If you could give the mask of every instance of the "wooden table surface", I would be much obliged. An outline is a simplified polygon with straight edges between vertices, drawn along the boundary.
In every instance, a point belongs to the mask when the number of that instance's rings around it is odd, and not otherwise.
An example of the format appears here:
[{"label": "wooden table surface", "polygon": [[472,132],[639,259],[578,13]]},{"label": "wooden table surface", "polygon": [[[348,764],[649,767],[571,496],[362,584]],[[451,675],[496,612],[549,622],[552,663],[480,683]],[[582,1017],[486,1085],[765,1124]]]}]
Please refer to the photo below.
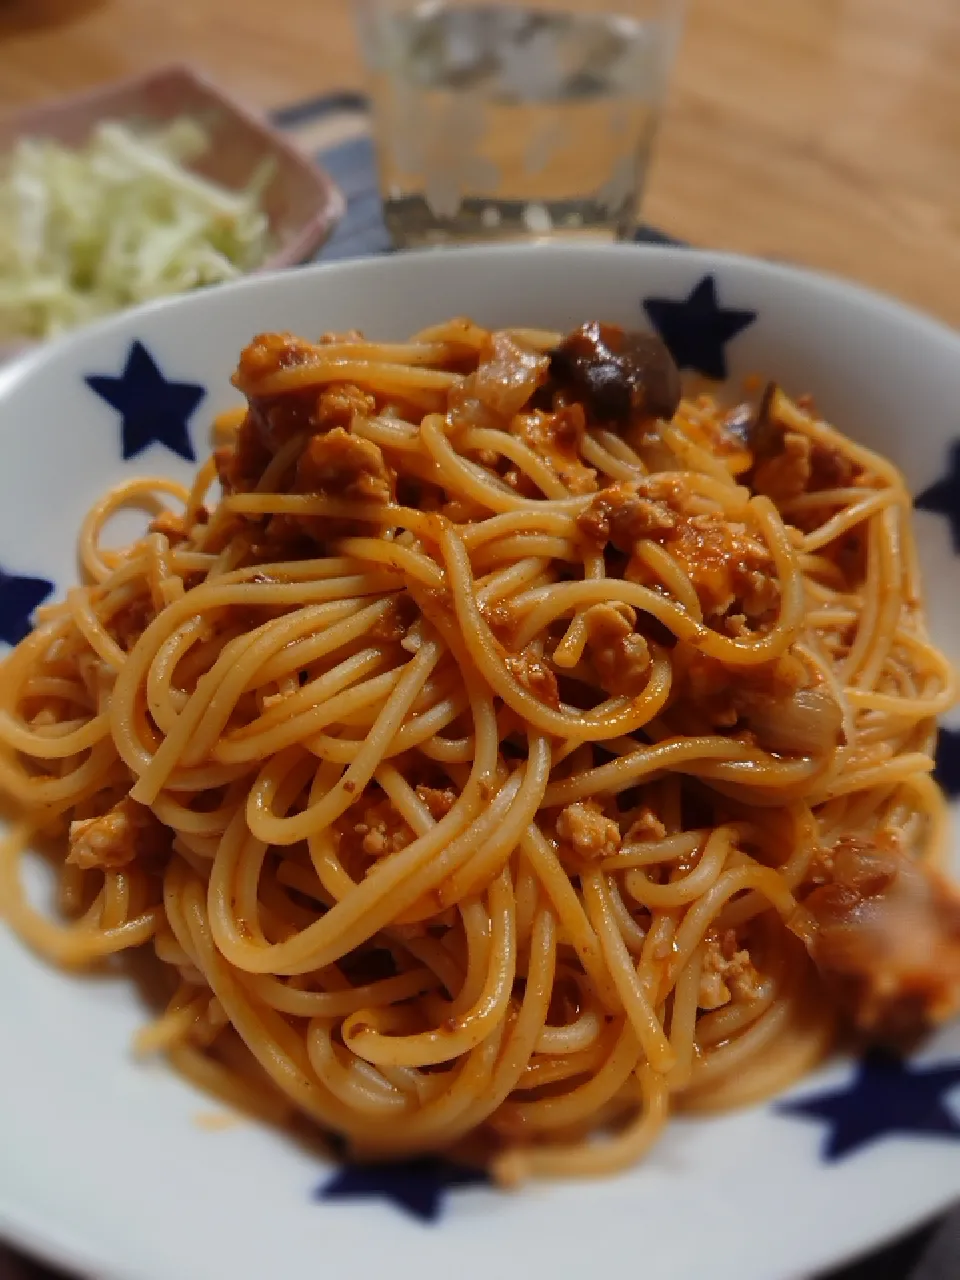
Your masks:
[{"label": "wooden table surface", "polygon": [[[960,0],[692,0],[644,211],[647,220],[695,243],[791,260],[837,272],[883,289],[960,325]],[[265,109],[335,88],[360,87],[362,77],[346,0],[92,0],[0,0],[0,111],[188,57],[206,68],[225,86]]]}]

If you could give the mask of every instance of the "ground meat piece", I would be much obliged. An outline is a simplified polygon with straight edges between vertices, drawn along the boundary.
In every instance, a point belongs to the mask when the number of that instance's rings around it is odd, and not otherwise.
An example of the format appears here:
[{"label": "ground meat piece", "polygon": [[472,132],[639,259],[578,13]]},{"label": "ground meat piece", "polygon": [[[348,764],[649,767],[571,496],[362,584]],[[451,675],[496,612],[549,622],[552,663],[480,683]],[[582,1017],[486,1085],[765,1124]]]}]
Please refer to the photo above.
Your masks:
[{"label": "ground meat piece", "polygon": [[623,329],[618,326],[589,322],[566,337],[550,356],[550,372],[554,381],[582,401],[594,421],[625,426],[634,420],[672,417],[680,401],[680,381],[676,366],[665,344],[656,335]]},{"label": "ground meat piece", "polygon": [[579,442],[585,432],[585,418],[581,405],[574,404],[562,407],[553,413],[538,411],[516,414],[511,422],[510,432],[529,446],[536,455],[548,464],[553,472],[572,494],[594,493],[597,489],[596,470],[583,464],[579,455]]},{"label": "ground meat piece", "polygon": [[66,861],[83,869],[113,870],[128,865],[135,860],[154,858],[170,849],[172,834],[148,809],[127,796],[101,817],[72,821],[69,831],[69,850]]},{"label": "ground meat piece", "polygon": [[261,708],[265,711],[284,702],[295,694],[296,690],[293,687],[263,695],[260,701]]},{"label": "ground meat piece", "polygon": [[621,840],[619,828],[616,822],[605,816],[597,803],[591,800],[572,804],[562,809],[555,826],[558,839],[571,850],[577,859],[583,862],[590,862],[616,854],[620,848]]},{"label": "ground meat piece", "polygon": [[258,431],[271,457],[284,445],[297,436],[306,436],[316,429],[316,419],[318,396],[315,388],[308,387],[301,390],[289,391],[272,397],[252,398],[250,402],[250,420]]},{"label": "ground meat piece", "polygon": [[[362,847],[364,852],[371,856],[378,857],[388,852],[396,851],[388,835],[386,823],[379,823],[373,828],[363,832]],[[355,830],[357,834],[361,834],[361,828],[367,824],[357,824]]]},{"label": "ground meat piece", "polygon": [[738,610],[749,618],[761,616],[778,605],[780,589],[772,558],[764,545],[752,537],[744,525],[708,515],[695,515],[682,522],[664,544],[690,579],[706,615],[718,615],[726,612],[738,601]]},{"label": "ground meat piece", "polygon": [[320,393],[314,418],[317,426],[326,431],[335,427],[350,428],[356,416],[369,417],[377,411],[375,398],[352,384],[332,384]]},{"label": "ground meat piece", "polygon": [[646,538],[658,538],[675,528],[679,518],[666,502],[643,496],[635,483],[621,483],[602,489],[577,519],[578,530],[587,538],[601,547],[610,542],[619,550],[628,553],[632,552],[637,541]]},{"label": "ground meat piece", "polygon": [[[761,619],[778,605],[780,594],[779,582],[771,554],[744,524],[727,520],[720,515],[678,513],[672,528],[653,535],[668,551],[691,582],[706,616],[722,616],[732,610],[752,619]],[[633,559],[627,565],[624,577],[647,585],[651,577],[650,571],[641,560]]]},{"label": "ground meat piece", "polygon": [[709,1010],[721,1007],[735,998],[741,1002],[756,999],[760,993],[761,985],[760,977],[747,951],[737,949],[734,930],[726,930],[722,936],[710,935],[706,940],[703,956],[698,1001],[699,1008]]},{"label": "ground meat piece", "polygon": [[375,410],[375,399],[351,384],[331,384],[318,393],[316,387],[307,387],[272,395],[258,394],[266,378],[283,369],[316,362],[317,346],[288,334],[261,334],[243,350],[233,381],[250,401],[248,413],[238,432],[237,453],[252,442],[241,438],[245,433],[256,438],[266,457],[256,459],[259,470],[238,458],[233,470],[248,480],[246,487],[251,487],[274,452],[293,436],[338,425],[348,427],[356,413],[368,415]]},{"label": "ground meat piece", "polygon": [[776,503],[794,498],[807,491],[812,473],[812,445],[809,437],[793,431],[784,432],[781,451],[768,458],[758,462],[754,468],[751,487],[755,493],[767,495]]},{"label": "ground meat piece", "polygon": [[601,685],[609,693],[620,696],[633,697],[640,693],[646,685],[651,660],[649,646],[645,638],[635,632],[636,614],[629,606],[616,607],[608,604],[597,604],[586,611],[585,618],[588,634],[587,649]]},{"label": "ground meat piece", "polygon": [[832,882],[816,888],[803,901],[804,910],[794,927],[806,943],[824,982],[858,1029],[884,1038],[899,1039],[913,1036],[928,1027],[955,1015],[960,1007],[960,894],[939,873],[904,856],[893,838],[870,841],[847,838],[834,845],[831,864]]},{"label": "ground meat piece", "polygon": [[577,528],[583,536],[601,548],[605,547],[610,538],[610,530],[609,515],[595,499],[576,519]]},{"label": "ground meat piece", "polygon": [[515,679],[535,697],[541,702],[555,709],[560,705],[559,691],[556,678],[552,670],[532,646],[528,646],[518,655],[507,655],[505,659],[506,666]]},{"label": "ground meat piece", "polygon": [[321,494],[332,497],[357,498],[388,503],[392,497],[392,476],[377,444],[351,435],[339,425],[325,433],[312,436],[298,461],[296,471],[296,489],[300,492]]},{"label": "ground meat piece", "polygon": [[260,333],[242,350],[237,369],[232,379],[235,385],[248,397],[256,393],[257,386],[263,379],[279,370],[309,363],[316,358],[314,344],[293,334],[285,332]]},{"label": "ground meat piece", "polygon": [[481,609],[482,615],[496,638],[505,646],[510,647],[512,637],[516,629],[518,619],[516,611],[509,601],[500,601],[495,603],[483,605]]},{"label": "ground meat piece", "polygon": [[848,487],[857,484],[863,475],[863,469],[843,452],[818,443],[814,445],[812,456],[812,474],[809,489],[813,491]]},{"label": "ground meat piece", "polygon": [[666,827],[649,806],[643,806],[640,810],[632,819],[624,837],[624,844],[639,843],[664,839],[668,833]]},{"label": "ground meat piece", "polygon": [[362,810],[360,820],[352,823],[345,833],[349,848],[360,851],[368,857],[378,858],[398,851],[408,845],[414,837],[411,829],[388,798],[377,802],[367,803]]},{"label": "ground meat piece", "polygon": [[428,809],[435,821],[439,821],[451,810],[457,799],[457,794],[452,787],[440,789],[422,785],[418,785],[415,792]]}]

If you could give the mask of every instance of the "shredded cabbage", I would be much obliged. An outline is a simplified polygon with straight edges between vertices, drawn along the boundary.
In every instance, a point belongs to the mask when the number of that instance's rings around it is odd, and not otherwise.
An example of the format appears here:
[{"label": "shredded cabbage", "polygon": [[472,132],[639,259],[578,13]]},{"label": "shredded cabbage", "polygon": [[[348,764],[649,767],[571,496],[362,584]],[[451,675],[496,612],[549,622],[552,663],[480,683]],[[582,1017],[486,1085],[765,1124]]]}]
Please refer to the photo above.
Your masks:
[{"label": "shredded cabbage", "polygon": [[122,122],[101,122],[84,148],[74,151],[47,139],[22,139],[0,163],[0,337],[48,337],[115,310],[147,300],[229,280],[263,262],[268,248],[268,222],[260,201],[274,171],[271,161],[260,167],[242,192],[231,191],[190,171],[185,165],[209,148],[209,137],[197,123],[184,118],[148,133],[138,133]]}]

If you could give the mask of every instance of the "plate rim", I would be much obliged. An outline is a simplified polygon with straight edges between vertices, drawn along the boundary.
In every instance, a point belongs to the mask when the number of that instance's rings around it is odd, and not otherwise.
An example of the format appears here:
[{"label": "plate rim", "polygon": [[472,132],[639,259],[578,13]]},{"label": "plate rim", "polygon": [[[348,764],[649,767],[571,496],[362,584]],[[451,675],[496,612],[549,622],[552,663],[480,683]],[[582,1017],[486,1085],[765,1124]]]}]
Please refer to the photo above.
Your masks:
[{"label": "plate rim", "polygon": [[922,309],[879,290],[828,271],[737,252],[696,247],[625,242],[577,245],[545,242],[471,246],[443,246],[392,253],[372,252],[341,260],[303,264],[250,273],[232,281],[158,299],[111,314],[23,352],[0,369],[0,399],[46,363],[86,344],[171,310],[201,308],[213,298],[235,298],[297,280],[320,281],[331,276],[382,271],[387,274],[413,266],[452,259],[481,264],[486,260],[518,260],[534,255],[549,260],[577,257],[586,260],[616,256],[636,261],[672,261],[701,268],[708,273],[725,268],[754,273],[762,279],[822,290],[826,299],[835,298],[883,312],[926,332],[931,338],[960,346],[960,330]]}]

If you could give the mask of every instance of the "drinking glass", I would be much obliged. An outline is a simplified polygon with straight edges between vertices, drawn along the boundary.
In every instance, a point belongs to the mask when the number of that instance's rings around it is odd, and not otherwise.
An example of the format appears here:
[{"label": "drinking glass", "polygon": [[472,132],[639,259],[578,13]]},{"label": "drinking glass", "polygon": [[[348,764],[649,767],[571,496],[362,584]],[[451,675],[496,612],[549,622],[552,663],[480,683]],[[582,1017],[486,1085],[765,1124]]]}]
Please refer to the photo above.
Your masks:
[{"label": "drinking glass", "polygon": [[479,3],[475,0],[354,0],[361,46],[370,75],[377,154],[386,223],[397,247],[469,241],[556,237],[628,238],[635,229],[649,160],[682,21],[683,0],[610,0],[610,7],[585,0],[526,0],[522,3]]}]

